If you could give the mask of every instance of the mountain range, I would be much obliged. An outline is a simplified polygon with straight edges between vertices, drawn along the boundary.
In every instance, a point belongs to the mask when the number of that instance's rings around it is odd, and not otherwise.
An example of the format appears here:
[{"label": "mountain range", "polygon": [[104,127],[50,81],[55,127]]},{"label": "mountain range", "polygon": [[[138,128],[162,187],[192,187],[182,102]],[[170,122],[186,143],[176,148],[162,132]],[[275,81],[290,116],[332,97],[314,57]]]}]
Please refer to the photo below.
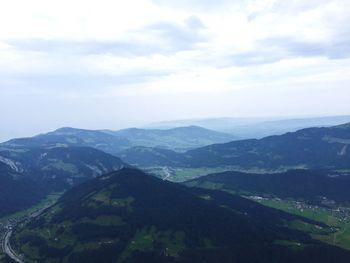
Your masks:
[{"label": "mountain range", "polygon": [[[178,128],[170,132],[182,142],[176,142],[178,152],[167,148],[166,144],[171,142],[169,131],[157,132],[152,135],[133,129],[114,132],[105,130],[95,131],[65,128],[30,138],[16,139],[0,144],[0,217],[36,204],[48,194],[57,191],[66,191],[56,204],[47,209],[39,216],[30,218],[29,223],[14,227],[11,243],[15,251],[24,256],[26,262],[240,262],[347,262],[350,257],[349,251],[319,241],[337,231],[334,226],[267,207],[239,195],[304,202],[319,206],[327,207],[326,201],[346,206],[350,200],[349,190],[350,180],[347,174],[350,163],[350,123],[331,127],[304,129],[294,132],[257,139],[242,140],[210,145],[182,152],[179,145],[190,144],[190,138],[197,138],[198,133],[218,140],[221,135],[211,131],[205,135],[206,130],[196,127]],[[165,168],[168,173],[178,168],[226,168],[231,171],[204,176],[181,184],[177,184],[162,180],[131,167],[136,165],[144,167],[159,166]],[[157,145],[161,140],[164,148],[132,145],[153,140]],[[231,170],[248,170],[253,168],[260,173],[244,173]]]},{"label": "mountain range", "polygon": [[[220,141],[230,140],[229,136],[197,127],[185,127],[162,131],[158,130],[150,130],[128,129],[115,132],[109,131],[96,131],[67,128],[62,128],[50,133],[28,138],[16,139],[0,144],[0,149],[5,147],[13,149],[19,148],[48,147],[62,146],[66,147],[77,146],[92,147],[121,158],[127,163],[141,167],[160,166],[183,167],[231,167],[238,170],[253,170],[274,171],[298,168],[323,168],[331,169],[335,167],[342,168],[349,168],[350,158],[348,147],[350,143],[350,132],[349,123],[337,126],[317,128],[309,128],[280,135],[271,136],[260,139],[252,139],[231,141],[226,143],[216,143],[182,152],[187,147],[192,148],[196,145],[207,144],[211,141]],[[176,151],[169,149],[172,142]],[[161,147],[148,147],[154,144]]]},{"label": "mountain range", "polygon": [[132,148],[122,151],[119,155],[125,161],[131,164],[142,166],[150,166],[159,165],[175,167],[225,167],[229,166],[234,169],[243,170],[255,169],[276,171],[277,170],[286,170],[294,168],[320,168],[325,169],[340,168],[345,169],[350,167],[350,154],[349,150],[350,138],[350,123],[336,126],[319,128],[309,128],[281,135],[271,136],[260,139],[252,139],[236,141],[220,144],[215,144],[199,148],[182,153],[177,153],[170,151],[165,151],[155,148],[148,149],[142,148]]},{"label": "mountain range", "polygon": [[[134,138],[143,138],[144,131],[140,132],[136,130],[125,130],[116,135],[112,135],[102,131],[92,131],[67,128],[59,129],[54,132],[29,138],[16,139],[0,144],[0,158],[1,180],[3,189],[0,193],[0,210],[2,214],[13,212],[33,204],[51,191],[60,191],[99,175],[119,169],[129,164],[143,167],[158,166],[181,167],[225,167],[229,170],[248,170],[253,169],[264,172],[269,171],[278,171],[296,168],[325,169],[348,169],[350,165],[350,154],[348,149],[350,142],[350,123],[338,126],[323,128],[310,128],[287,134],[257,139],[234,141],[227,143],[211,145],[181,153],[172,150],[140,146],[136,147],[130,146],[129,141],[121,136],[126,133],[133,133]],[[185,131],[191,130],[195,138],[198,131],[204,132],[196,127],[187,127]],[[123,160],[102,151],[102,150],[121,157]],[[178,133],[182,134],[185,130],[179,127]],[[23,190],[27,184],[27,191]]]},{"label": "mountain range", "polygon": [[197,126],[188,126],[184,127],[178,127],[170,129],[160,130],[162,129],[140,129],[134,128],[121,130],[111,133],[114,135],[128,139],[134,146],[153,147],[172,150],[180,152],[216,143],[222,143],[236,140],[239,138],[231,135],[207,129]]},{"label": "mountain range", "polygon": [[88,130],[69,128],[61,128],[49,133],[27,138],[14,139],[0,144],[0,179],[2,190],[0,194],[0,215],[6,214],[20,210],[36,203],[52,191],[61,191],[96,176],[119,169],[127,165],[116,156],[123,150],[138,145],[156,145],[168,149],[172,144],[176,150],[191,148],[216,142],[230,141],[233,137],[228,135],[198,127],[192,126],[166,130],[152,130],[128,129],[115,132],[106,130]]},{"label": "mountain range", "polygon": [[33,137],[13,139],[3,143],[1,145],[13,147],[41,147],[64,146],[81,146],[92,147],[117,156],[120,151],[134,147],[140,146],[149,147],[156,147],[164,149],[170,149],[176,151],[184,151],[215,143],[228,142],[238,138],[230,135],[210,130],[195,126],[188,127],[180,127],[168,130],[146,129],[139,129],[133,128],[116,131],[104,130],[88,130],[71,128],[67,127],[58,129],[52,132],[38,135]]},{"label": "mountain range", "polygon": [[231,134],[241,139],[250,139],[255,138],[257,139],[273,135],[280,135],[289,132],[293,132],[301,129],[315,127],[326,127],[340,125],[340,124],[350,122],[350,115],[345,115],[343,116],[310,117],[299,118],[287,117],[272,117],[228,118],[220,118],[198,119],[181,120],[173,121],[168,121],[153,123],[145,127],[152,128],[170,129],[175,127],[195,125],[209,129]]}]

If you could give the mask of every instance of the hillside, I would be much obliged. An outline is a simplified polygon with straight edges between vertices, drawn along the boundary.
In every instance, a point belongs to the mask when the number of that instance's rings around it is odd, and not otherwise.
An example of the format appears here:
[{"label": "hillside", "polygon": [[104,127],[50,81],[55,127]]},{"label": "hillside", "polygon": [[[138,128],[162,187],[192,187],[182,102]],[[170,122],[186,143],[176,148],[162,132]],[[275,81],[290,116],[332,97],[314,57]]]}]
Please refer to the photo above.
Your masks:
[{"label": "hillside", "polygon": [[0,162],[0,217],[8,213],[11,213],[17,211],[35,204],[46,195],[48,191],[32,180],[28,178],[21,178],[17,172],[12,170],[9,166],[2,162]]},{"label": "hillside", "polygon": [[82,147],[56,147],[54,148],[29,148],[31,149],[9,148],[0,150],[0,179],[1,183],[0,200],[0,215],[1,215],[25,208],[33,204],[48,193],[52,191],[61,191],[86,180],[95,177],[104,173],[114,171],[127,165],[118,158],[98,150],[92,148]]},{"label": "hillside", "polygon": [[169,150],[157,148],[145,147],[132,147],[132,148],[119,152],[119,157],[129,163],[140,167],[159,166],[181,166],[185,165],[186,158],[184,154]]},{"label": "hillside", "polygon": [[24,227],[15,231],[13,243],[17,251],[25,257],[26,262],[44,261],[81,262],[231,262],[239,262],[311,262],[347,262],[350,252],[312,240],[307,233],[285,227],[287,222],[299,221],[304,224],[316,226],[328,231],[326,225],[273,209],[234,195],[201,189],[190,189],[183,186],[163,181],[133,169],[122,169],[87,182],[71,189],[62,197],[56,205]]},{"label": "hillside", "polygon": [[274,169],[299,167],[312,168],[350,168],[350,153],[348,149],[350,142],[350,128],[347,124],[325,128],[309,128],[278,136],[272,136],[257,140],[246,140],[208,146],[187,152],[186,156],[189,160],[188,164],[193,167],[207,166],[211,167],[215,166],[228,165],[237,166],[243,168],[251,168]]},{"label": "hillside", "polygon": [[269,174],[250,174],[231,171],[216,174],[212,174],[205,176],[186,182],[188,186],[202,187],[212,189],[218,189],[232,192],[241,193],[266,197],[276,197],[284,199],[291,198],[297,200],[302,200],[310,203],[321,204],[326,200],[331,200],[340,203],[346,203],[350,202],[350,193],[348,189],[350,188],[350,180],[349,176],[343,176],[339,173],[335,172],[304,170],[291,170],[285,173]]},{"label": "hillside", "polygon": [[9,149],[0,151],[1,160],[6,160],[8,166],[15,171],[21,176],[41,180],[59,180],[71,184],[97,176],[110,171],[117,170],[127,165],[118,158],[104,152],[88,147],[55,147],[53,148],[34,148],[18,150]]}]

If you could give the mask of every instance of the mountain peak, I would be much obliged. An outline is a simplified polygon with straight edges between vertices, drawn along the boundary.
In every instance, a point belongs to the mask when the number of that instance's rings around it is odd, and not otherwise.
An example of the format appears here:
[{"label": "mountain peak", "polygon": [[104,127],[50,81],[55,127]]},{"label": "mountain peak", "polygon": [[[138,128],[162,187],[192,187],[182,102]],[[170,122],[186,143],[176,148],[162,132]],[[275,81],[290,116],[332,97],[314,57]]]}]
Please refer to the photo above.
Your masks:
[{"label": "mountain peak", "polygon": [[[272,209],[238,196],[201,189],[190,188],[161,180],[135,169],[126,168],[89,181],[67,191],[57,204],[46,211],[22,230],[16,231],[15,245],[30,263],[44,257],[50,261],[79,262],[193,262],[286,262],[290,252],[288,246],[278,246],[274,241],[290,239],[303,244],[303,249],[318,259],[324,256],[323,250],[326,246],[316,244],[308,235],[298,231],[294,231],[284,226],[285,222],[303,218]],[[331,247],[326,252],[328,256],[337,257],[338,262],[347,262],[350,253]],[[309,262],[303,253],[297,253],[295,262]],[[267,261],[256,261],[256,255],[265,257]],[[211,201],[200,197],[210,195]],[[44,232],[53,233],[48,235],[39,235]],[[29,251],[40,251],[34,254]],[[237,257],[237,261],[231,260]]]}]

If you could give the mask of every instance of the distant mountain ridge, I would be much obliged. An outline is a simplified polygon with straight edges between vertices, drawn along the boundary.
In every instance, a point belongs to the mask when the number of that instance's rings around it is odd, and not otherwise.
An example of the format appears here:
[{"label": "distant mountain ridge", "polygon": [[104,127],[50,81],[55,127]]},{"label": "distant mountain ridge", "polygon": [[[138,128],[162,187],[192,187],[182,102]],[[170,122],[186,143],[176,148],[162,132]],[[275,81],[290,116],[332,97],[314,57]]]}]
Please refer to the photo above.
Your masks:
[{"label": "distant mountain ridge", "polygon": [[15,147],[42,147],[65,146],[81,146],[92,147],[117,156],[120,151],[128,149],[132,147],[156,147],[164,149],[169,149],[177,151],[183,151],[217,143],[228,142],[238,138],[230,135],[206,129],[196,126],[190,126],[188,127],[179,127],[167,130],[152,130],[132,128],[117,131],[103,130],[89,130],[66,127],[45,134],[41,134],[33,137],[13,139],[3,143],[0,145]]},{"label": "distant mountain ridge", "polygon": [[350,122],[350,115],[345,115],[341,116],[310,117],[301,117],[297,118],[287,117],[264,117],[230,118],[216,118],[170,121],[160,122],[145,126],[149,128],[157,128],[168,129],[179,126],[197,125],[205,128],[223,132],[225,133],[232,134],[242,139],[250,139],[254,138],[258,139],[273,135],[281,135],[288,132],[293,132],[301,129],[315,127],[328,127]]},{"label": "distant mountain ridge", "polygon": [[350,142],[350,128],[348,123],[342,125],[324,128],[308,128],[282,135],[266,137],[259,140],[245,140],[223,144],[212,145],[186,152],[186,156],[190,159],[190,166],[202,166],[206,165],[210,167],[221,165],[237,165],[246,168],[253,167],[271,169],[287,167],[326,168],[348,168],[350,165],[350,153],[348,149]]},{"label": "distant mountain ridge", "polygon": [[[281,135],[271,136],[260,139],[253,139],[236,141],[220,144],[215,144],[192,150],[182,153],[166,152],[156,148],[146,149],[131,148],[119,154],[124,160],[132,164],[144,166],[160,165],[178,167],[208,167],[231,166],[237,169],[250,169],[254,168],[268,170],[287,170],[293,168],[350,168],[350,124],[344,124],[336,126],[324,128],[309,128]],[[147,163],[141,160],[147,159]]]},{"label": "distant mountain ridge", "polygon": [[26,147],[26,148],[39,147],[53,147],[62,146],[66,147],[71,146],[82,146],[95,148],[106,152],[111,154],[115,154],[121,150],[131,146],[131,143],[127,139],[116,136],[97,130],[93,130],[77,129],[68,127],[64,127],[51,132],[45,134],[41,134],[33,137],[21,138],[13,139],[3,143],[0,146],[10,147],[14,148],[17,147],[21,148]]},{"label": "distant mountain ridge", "polygon": [[227,134],[207,129],[197,126],[189,126],[185,127],[178,127],[170,129],[165,130],[157,129],[140,129],[134,128],[126,129],[114,132],[112,133],[118,136],[126,138],[132,142],[134,146],[153,147],[175,150],[176,151],[183,151],[196,148],[203,146],[208,145],[215,143],[221,143],[228,142],[233,140],[237,140],[237,137]]}]

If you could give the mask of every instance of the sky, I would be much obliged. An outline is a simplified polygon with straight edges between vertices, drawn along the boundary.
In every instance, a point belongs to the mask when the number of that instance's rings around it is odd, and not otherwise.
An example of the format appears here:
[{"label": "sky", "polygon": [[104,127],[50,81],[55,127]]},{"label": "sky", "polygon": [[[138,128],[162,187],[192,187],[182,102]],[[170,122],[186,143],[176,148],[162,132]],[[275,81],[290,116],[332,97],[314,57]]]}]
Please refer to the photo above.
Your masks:
[{"label": "sky", "polygon": [[65,126],[93,129],[117,129],[132,126],[138,126],[157,121],[177,119],[224,117],[299,116],[350,115],[350,0],[235,0],[130,0],[126,1],[102,0],[13,0],[0,2],[0,141],[15,137],[32,135]]}]

